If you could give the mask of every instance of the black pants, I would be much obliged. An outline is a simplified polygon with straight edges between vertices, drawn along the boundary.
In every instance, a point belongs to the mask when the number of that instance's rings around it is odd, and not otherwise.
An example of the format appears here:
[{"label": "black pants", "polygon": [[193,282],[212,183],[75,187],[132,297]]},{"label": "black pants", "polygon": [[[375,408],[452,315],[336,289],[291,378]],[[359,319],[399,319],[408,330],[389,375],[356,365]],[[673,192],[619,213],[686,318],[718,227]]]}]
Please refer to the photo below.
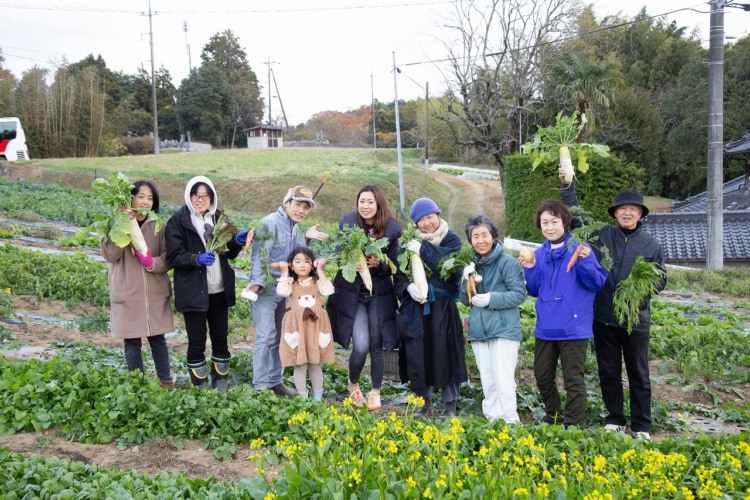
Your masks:
[{"label": "black pants", "polygon": [[[584,370],[588,339],[557,341],[552,341],[536,339],[534,353],[534,372],[536,381],[545,407],[547,418],[560,424],[582,426],[585,420],[587,398],[584,377]],[[563,413],[559,392],[557,386],[557,369],[558,359],[562,367],[563,379],[566,395],[566,405]]]},{"label": "black pants", "polygon": [[605,423],[626,426],[626,419],[624,413],[624,392],[622,380],[622,364],[623,358],[628,377],[630,396],[631,429],[635,432],[651,432],[651,390],[648,361],[649,339],[649,330],[634,331],[629,335],[625,329],[608,326],[594,321],[593,327],[598,370],[603,400],[608,412]]},{"label": "black pants", "polygon": [[[157,376],[162,380],[171,380],[170,362],[167,342],[164,334],[147,337],[150,346]],[[124,339],[124,349],[127,366],[129,371],[139,370],[144,373],[142,350],[142,338],[134,338],[132,339]]]},{"label": "black pants", "polygon": [[188,342],[187,363],[197,363],[205,361],[205,353],[207,334],[211,337],[212,355],[218,358],[228,358],[230,354],[228,348],[228,308],[225,293],[209,294],[209,307],[207,312],[183,312],[187,332]]}]

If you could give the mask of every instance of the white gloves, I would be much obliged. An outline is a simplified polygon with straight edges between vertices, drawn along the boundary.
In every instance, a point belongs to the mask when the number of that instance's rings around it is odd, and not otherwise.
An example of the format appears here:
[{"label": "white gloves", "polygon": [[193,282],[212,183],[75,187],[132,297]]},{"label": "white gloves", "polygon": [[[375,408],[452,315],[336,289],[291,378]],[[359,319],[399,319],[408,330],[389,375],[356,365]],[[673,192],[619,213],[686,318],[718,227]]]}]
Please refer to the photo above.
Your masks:
[{"label": "white gloves", "polygon": [[406,248],[411,251],[417,254],[419,254],[421,249],[421,242],[416,240],[412,240],[407,243],[407,244]]},{"label": "white gloves", "polygon": [[475,272],[475,263],[473,262],[471,263],[465,267],[464,266],[462,277],[464,281],[467,280],[470,275]]},{"label": "white gloves", "polygon": [[410,283],[407,288],[407,291],[413,300],[419,303],[423,303],[426,301],[427,297],[422,296],[416,285],[414,283]]},{"label": "white gloves", "polygon": [[487,307],[490,302],[490,293],[485,293],[481,294],[478,294],[472,297],[472,306],[481,307]]}]

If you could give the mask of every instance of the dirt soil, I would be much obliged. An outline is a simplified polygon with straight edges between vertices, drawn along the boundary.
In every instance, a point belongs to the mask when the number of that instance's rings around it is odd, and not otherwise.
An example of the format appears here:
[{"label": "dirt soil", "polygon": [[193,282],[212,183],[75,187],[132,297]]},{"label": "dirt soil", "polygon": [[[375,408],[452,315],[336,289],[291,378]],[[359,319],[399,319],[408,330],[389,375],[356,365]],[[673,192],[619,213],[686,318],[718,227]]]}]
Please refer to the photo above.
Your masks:
[{"label": "dirt soil", "polygon": [[[202,441],[184,441],[184,448],[178,450],[170,440],[156,440],[148,443],[119,450],[116,443],[105,445],[93,445],[70,442],[55,435],[54,429],[39,433],[20,433],[0,439],[0,446],[28,456],[33,455],[56,456],[102,466],[157,474],[161,472],[183,472],[194,478],[213,476],[221,480],[239,480],[256,474],[254,463],[246,460],[250,450],[240,450],[232,461],[220,461],[214,457],[213,451],[204,449]],[[28,318],[14,324],[1,323],[11,329],[14,340],[25,347],[19,354],[26,356],[38,356],[53,355],[59,343],[87,341],[110,349],[121,348],[121,341],[112,339],[108,334],[96,332],[82,332],[76,329],[47,323]],[[485,213],[502,214],[502,197],[496,182],[482,179],[466,179],[440,173],[438,180],[448,186],[454,194],[453,202],[443,215],[453,227],[461,227],[454,219],[457,200],[469,200],[472,213]],[[668,377],[659,373],[658,361],[652,362],[653,394],[655,401],[686,401],[709,408],[714,403],[709,395],[698,391],[684,391],[682,386],[670,383]],[[70,309],[62,302],[38,302],[32,297],[14,296],[14,310],[46,317],[75,318],[92,312],[79,307]],[[249,335],[235,342],[231,347],[236,352],[251,352],[254,333],[252,326]],[[746,401],[750,394],[750,387],[738,388],[739,394],[732,393],[720,394],[725,401]],[[183,355],[188,347],[186,338],[177,337],[169,340],[170,348]],[[520,374],[523,383],[533,383],[533,374],[527,371]],[[6,358],[18,357],[19,353],[5,352]],[[347,365],[343,354],[338,361],[343,368]],[[685,300],[685,295],[675,296],[675,300]],[[656,441],[665,436],[654,435]]]}]

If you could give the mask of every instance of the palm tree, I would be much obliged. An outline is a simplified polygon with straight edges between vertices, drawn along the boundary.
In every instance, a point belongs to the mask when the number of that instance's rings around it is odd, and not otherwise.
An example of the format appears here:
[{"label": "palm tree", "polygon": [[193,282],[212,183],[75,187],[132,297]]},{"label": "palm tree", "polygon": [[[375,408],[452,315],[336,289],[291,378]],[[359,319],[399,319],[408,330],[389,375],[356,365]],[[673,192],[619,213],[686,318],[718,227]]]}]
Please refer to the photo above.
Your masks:
[{"label": "palm tree", "polygon": [[599,62],[586,55],[578,54],[571,54],[569,60],[559,59],[554,63],[554,76],[556,81],[563,82],[556,86],[556,91],[562,98],[573,102],[578,116],[586,114],[587,122],[576,141],[583,142],[588,131],[596,129],[600,120],[598,115],[607,116],[615,90],[622,81],[619,63],[604,61]]}]

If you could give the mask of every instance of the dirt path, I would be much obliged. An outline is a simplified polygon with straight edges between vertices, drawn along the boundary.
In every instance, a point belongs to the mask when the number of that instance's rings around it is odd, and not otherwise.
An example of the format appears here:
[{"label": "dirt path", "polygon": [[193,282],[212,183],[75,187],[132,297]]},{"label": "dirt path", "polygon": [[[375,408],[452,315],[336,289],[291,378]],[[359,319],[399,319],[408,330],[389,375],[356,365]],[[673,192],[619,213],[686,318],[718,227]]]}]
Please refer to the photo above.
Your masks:
[{"label": "dirt path", "polygon": [[435,180],[449,189],[451,193],[451,201],[442,216],[448,222],[449,227],[461,234],[467,220],[471,215],[482,214],[488,215],[498,224],[502,224],[504,213],[504,204],[502,194],[497,180],[465,178],[437,171],[430,173]]}]

